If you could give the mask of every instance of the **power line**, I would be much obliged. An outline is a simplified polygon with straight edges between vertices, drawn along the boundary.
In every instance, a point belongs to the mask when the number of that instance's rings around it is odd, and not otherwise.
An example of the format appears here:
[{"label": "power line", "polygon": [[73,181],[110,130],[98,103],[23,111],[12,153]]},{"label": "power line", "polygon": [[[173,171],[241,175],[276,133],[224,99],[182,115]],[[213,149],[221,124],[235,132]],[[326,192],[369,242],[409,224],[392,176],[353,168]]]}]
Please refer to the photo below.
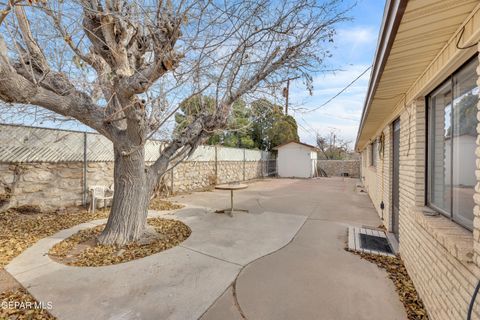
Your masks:
[{"label": "power line", "polygon": [[307,129],[299,123],[296,124],[300,127],[298,128],[302,129],[310,138],[312,138],[314,142],[313,142],[314,144],[317,138],[317,136],[314,136],[311,132],[311,131]]},{"label": "power line", "polygon": [[367,68],[359,75],[346,86],[336,94],[325,102],[319,106],[315,108],[308,110],[302,113],[307,113],[315,111],[323,107],[332,101],[339,96],[355,83],[357,81],[368,71],[371,69],[371,66],[370,66]]},{"label": "power line", "polygon": [[301,120],[303,120],[304,124],[309,128],[307,129],[298,123],[299,126],[308,134],[314,139],[314,141],[316,140],[317,136],[318,133],[316,129],[311,126],[303,117],[301,114]]},{"label": "power line", "polygon": [[335,119],[346,120],[358,123],[360,120],[360,119],[352,117],[337,115],[331,113],[327,113],[324,112],[320,113],[317,114],[321,115],[326,116],[326,117]]},{"label": "power line", "polygon": [[[312,132],[316,134],[318,134],[317,130],[312,127],[305,119],[302,115],[311,112],[313,112],[323,107],[332,101],[339,96],[355,83],[357,81],[367,72],[371,69],[371,65],[363,71],[340,91],[325,102],[319,106],[313,109],[308,110],[304,112],[300,112],[299,111],[301,120],[303,120],[304,124],[308,127],[308,129],[303,126],[299,123],[298,122],[298,126],[302,129],[313,138],[316,139],[316,135],[315,137]],[[349,119],[347,120],[351,120],[353,119]]]}]

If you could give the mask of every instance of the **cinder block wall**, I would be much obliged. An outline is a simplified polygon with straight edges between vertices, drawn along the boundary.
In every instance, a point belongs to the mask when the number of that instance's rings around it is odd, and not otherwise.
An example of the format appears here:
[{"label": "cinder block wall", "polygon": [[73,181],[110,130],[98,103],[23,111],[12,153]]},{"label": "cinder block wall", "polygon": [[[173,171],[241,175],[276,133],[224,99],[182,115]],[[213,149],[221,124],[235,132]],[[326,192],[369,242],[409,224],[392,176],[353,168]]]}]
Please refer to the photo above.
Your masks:
[{"label": "cinder block wall", "polygon": [[[65,207],[82,205],[83,196],[83,163],[79,162],[72,162],[70,163],[35,163],[13,164],[0,164],[0,195],[4,195],[8,194],[7,188],[11,189],[11,197],[9,201],[8,207],[14,207],[26,205],[31,205],[38,206],[44,210],[58,209]],[[87,164],[87,180],[88,185],[101,185],[110,186],[113,182],[113,162],[99,162]]]},{"label": "cinder block wall", "polygon": [[[166,174],[164,182],[171,192],[185,192],[204,189],[209,186],[215,183],[215,163],[211,161],[190,161],[188,162],[183,162],[179,164],[171,171]],[[172,176],[173,178],[173,185],[172,182]]]},{"label": "cinder block wall", "polygon": [[[400,143],[400,222],[399,226],[400,254],[415,285],[419,294],[426,306],[431,319],[438,320],[466,319],[468,305],[480,275],[480,217],[480,188],[477,183],[475,228],[473,233],[463,228],[441,215],[433,217],[425,215],[425,159],[426,155],[425,128],[425,104],[423,98],[419,98],[400,113],[401,136]],[[391,191],[392,181],[391,158],[392,128],[390,124],[382,130],[385,135],[385,149],[383,161],[379,159],[375,168],[370,167],[370,150],[362,151],[362,174],[365,186],[380,217],[381,211],[378,205],[382,199],[385,203],[384,225],[391,230]],[[473,319],[480,319],[480,304],[477,299]],[[480,180],[480,161],[477,159],[477,176]],[[480,146],[476,152],[480,158]]]},{"label": "cinder block wall", "polygon": [[[53,210],[66,207],[82,205],[83,196],[83,162],[72,162],[70,163],[48,163],[0,164],[0,196],[4,196],[9,193],[7,189],[11,188],[11,195],[9,199],[8,207],[14,207],[26,205],[33,205],[38,206],[43,210]],[[226,183],[263,178],[263,161],[218,161],[216,166],[214,161],[186,161],[181,163],[165,176],[164,182],[167,188],[175,193],[202,190],[219,183]],[[100,185],[109,186],[113,184],[113,162],[92,162],[87,164],[87,186]],[[2,197],[0,197],[0,208],[6,207],[2,205]]]},{"label": "cinder block wall", "polygon": [[360,177],[360,160],[317,160],[317,167],[324,170],[328,176],[340,176],[346,172],[351,177],[357,178]]}]

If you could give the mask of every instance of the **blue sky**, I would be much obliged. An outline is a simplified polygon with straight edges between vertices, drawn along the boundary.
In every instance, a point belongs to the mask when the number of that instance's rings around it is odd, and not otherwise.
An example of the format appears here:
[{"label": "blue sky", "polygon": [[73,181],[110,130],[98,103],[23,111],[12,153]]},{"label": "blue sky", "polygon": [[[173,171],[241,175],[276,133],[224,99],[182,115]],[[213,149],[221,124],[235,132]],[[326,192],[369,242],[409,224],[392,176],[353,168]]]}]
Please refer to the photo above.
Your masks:
[{"label": "blue sky", "polygon": [[334,130],[338,136],[350,141],[353,148],[360,119],[369,79],[370,70],[345,92],[324,107],[316,111],[304,112],[319,106],[337,93],[372,64],[384,8],[384,1],[376,0],[358,0],[356,5],[348,15],[354,19],[338,25],[335,43],[336,48],[333,52],[333,56],[328,62],[328,66],[340,71],[333,73],[315,75],[314,80],[314,87],[313,96],[309,95],[300,81],[291,86],[290,98],[292,102],[292,114],[296,119],[299,126],[299,133],[301,141],[308,143],[315,143],[315,132],[325,135]]},{"label": "blue sky", "polygon": [[[375,52],[378,34],[383,14],[384,0],[345,0],[346,5],[356,4],[348,15],[353,19],[342,23],[337,26],[337,34],[335,38],[335,49],[331,50],[334,56],[327,61],[327,68],[339,70],[333,73],[314,75],[314,87],[313,96],[309,95],[301,80],[291,83],[290,100],[290,114],[294,116],[299,126],[298,130],[301,141],[308,143],[315,144],[316,133],[325,135],[334,130],[338,136],[351,142],[352,149],[355,140],[368,83],[370,72],[365,73],[356,83],[338,97],[319,110],[308,112],[324,103],[341,90],[371,65]],[[38,125],[48,127],[59,127],[80,130],[88,130],[88,128],[76,122],[63,123],[48,121],[40,123],[30,118],[26,120],[22,118],[17,121],[29,125]]]}]

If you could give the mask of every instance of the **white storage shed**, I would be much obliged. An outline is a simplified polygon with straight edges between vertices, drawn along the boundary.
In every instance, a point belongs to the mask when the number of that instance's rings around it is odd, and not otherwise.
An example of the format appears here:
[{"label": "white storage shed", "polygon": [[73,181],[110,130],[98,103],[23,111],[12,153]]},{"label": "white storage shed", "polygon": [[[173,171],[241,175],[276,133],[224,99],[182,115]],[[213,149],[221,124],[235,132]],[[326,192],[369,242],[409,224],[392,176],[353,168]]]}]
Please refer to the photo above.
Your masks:
[{"label": "white storage shed", "polygon": [[273,149],[278,151],[277,160],[277,169],[279,177],[287,177],[310,178],[316,176],[317,153],[318,149],[314,146],[299,142],[291,141],[276,147]]}]

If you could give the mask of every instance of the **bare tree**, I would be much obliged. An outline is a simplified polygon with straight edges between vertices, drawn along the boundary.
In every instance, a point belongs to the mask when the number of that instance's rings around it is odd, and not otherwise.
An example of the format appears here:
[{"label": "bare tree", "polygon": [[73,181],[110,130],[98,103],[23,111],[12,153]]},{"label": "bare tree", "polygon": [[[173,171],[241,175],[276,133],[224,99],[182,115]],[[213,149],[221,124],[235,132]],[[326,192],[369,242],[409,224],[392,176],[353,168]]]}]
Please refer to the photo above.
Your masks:
[{"label": "bare tree", "polygon": [[[345,19],[345,11],[340,0],[331,0],[320,3],[316,0],[234,0],[230,1],[202,0],[118,0],[34,1],[8,0],[0,15],[0,99],[12,108],[41,108],[62,116],[75,119],[99,132],[113,142],[115,158],[113,203],[106,227],[99,237],[101,243],[123,244],[139,239],[145,232],[148,202],[155,185],[170,166],[190,153],[216,130],[224,128],[233,102],[289,77],[300,76],[309,79],[312,71],[322,71],[325,59],[329,54],[326,44],[333,40],[335,24]],[[163,149],[159,158],[151,166],[144,163],[144,146],[147,139],[167,126],[181,101],[200,94],[214,96],[215,106],[197,114],[194,120]]]},{"label": "bare tree", "polygon": [[317,134],[316,142],[321,154],[320,153],[320,158],[328,160],[339,160],[346,159],[349,153],[351,141],[346,140],[340,137],[336,134],[335,130],[331,130],[328,135],[323,136],[319,134]]}]

